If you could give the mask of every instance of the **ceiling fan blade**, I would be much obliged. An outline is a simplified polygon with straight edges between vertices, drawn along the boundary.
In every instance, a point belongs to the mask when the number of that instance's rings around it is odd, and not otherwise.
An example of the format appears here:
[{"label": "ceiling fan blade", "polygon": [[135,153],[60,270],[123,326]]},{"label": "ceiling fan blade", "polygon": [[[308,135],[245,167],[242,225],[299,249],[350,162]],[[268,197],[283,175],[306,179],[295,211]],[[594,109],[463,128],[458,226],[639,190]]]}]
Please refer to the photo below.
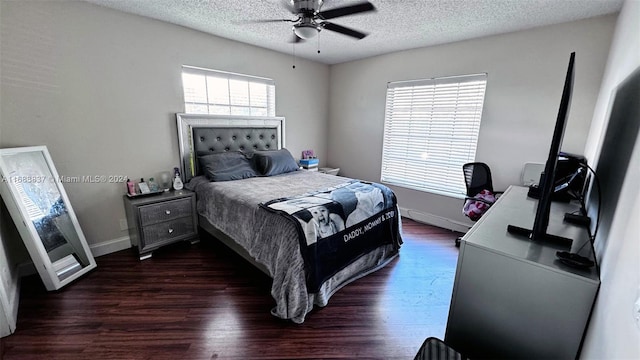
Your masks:
[{"label": "ceiling fan blade", "polygon": [[361,39],[367,36],[368,34],[357,31],[343,26],[328,22],[324,22],[320,24],[325,28],[325,29],[337,32],[342,34],[360,39]]},{"label": "ceiling fan blade", "polygon": [[298,20],[282,19],[264,19],[260,20],[246,20],[241,23],[264,23],[283,22],[294,22]]},{"label": "ceiling fan blade", "polygon": [[331,9],[324,11],[319,12],[318,14],[321,19],[330,19],[343,16],[350,15],[363,12],[371,11],[375,11],[375,8],[373,4],[367,1],[361,3],[353,5],[337,8]]}]

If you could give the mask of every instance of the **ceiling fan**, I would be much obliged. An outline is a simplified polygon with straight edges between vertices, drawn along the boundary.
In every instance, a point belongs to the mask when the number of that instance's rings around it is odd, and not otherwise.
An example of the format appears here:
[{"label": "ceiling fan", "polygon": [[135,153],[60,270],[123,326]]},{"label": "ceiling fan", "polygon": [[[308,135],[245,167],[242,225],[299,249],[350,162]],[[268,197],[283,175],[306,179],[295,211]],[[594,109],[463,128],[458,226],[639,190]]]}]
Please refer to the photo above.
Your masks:
[{"label": "ceiling fan", "polygon": [[350,28],[326,21],[326,20],[349,15],[371,11],[375,11],[375,7],[370,2],[365,1],[350,5],[326,10],[321,10],[324,0],[289,0],[284,4],[289,11],[297,17],[293,19],[264,20],[259,22],[277,22],[282,21],[294,23],[293,27],[294,37],[292,42],[298,42],[315,37],[322,29],[326,29],[359,39],[366,38],[367,34]]}]

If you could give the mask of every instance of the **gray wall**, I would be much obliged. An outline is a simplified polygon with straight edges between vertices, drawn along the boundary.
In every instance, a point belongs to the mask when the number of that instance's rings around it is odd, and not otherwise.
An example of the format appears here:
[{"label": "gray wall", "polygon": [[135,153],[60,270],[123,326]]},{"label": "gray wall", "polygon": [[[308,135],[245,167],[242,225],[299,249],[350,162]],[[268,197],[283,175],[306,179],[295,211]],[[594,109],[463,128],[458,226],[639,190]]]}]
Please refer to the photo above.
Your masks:
[{"label": "gray wall", "polygon": [[[24,254],[18,255],[14,255],[16,248],[20,250],[20,244],[15,244],[11,242],[2,240],[6,237],[7,231],[12,228],[6,219],[4,213],[6,213],[4,204],[0,204],[0,337],[6,336],[15,330],[19,300],[18,259],[23,258]],[[2,15],[2,8],[0,5],[0,19]],[[2,127],[0,121],[0,136],[2,132]],[[0,89],[0,99],[2,99],[2,92]],[[2,54],[0,46],[0,58]]]},{"label": "gray wall", "polygon": [[[597,171],[606,168],[612,173],[621,174],[624,178],[613,179],[610,174],[602,174],[604,193],[609,194],[603,201],[602,223],[595,244],[601,268],[601,287],[585,342],[582,359],[640,359],[640,323],[633,317],[640,315],[634,308],[634,303],[640,300],[640,224],[640,188],[637,183],[640,178],[640,135],[638,131],[640,119],[638,115],[640,105],[637,79],[635,91],[629,98],[627,104],[617,102],[617,88],[631,73],[640,73],[640,0],[627,0],[620,12],[594,114],[585,152]],[[635,128],[635,133],[623,134],[612,141],[607,140],[611,131],[623,125],[623,132]],[[595,214],[596,203],[591,202],[590,213]],[[616,193],[616,202],[612,203],[612,192]]]},{"label": "gray wall", "polygon": [[[180,68],[183,64],[273,78],[276,83],[276,115],[286,116],[287,146],[296,157],[304,149],[314,149],[323,161],[326,157],[329,66],[299,59],[293,71],[291,56],[220,38],[174,25],[112,10],[82,2],[2,2],[2,64],[1,139],[3,147],[47,145],[60,176],[107,175],[125,175],[133,178],[147,178],[178,165],[178,153],[175,114],[184,110]],[[65,187],[89,244],[98,256],[127,243],[126,232],[120,230],[119,220],[125,218],[122,197],[125,192],[125,183],[66,183]]]},{"label": "gray wall", "polygon": [[[380,173],[386,88],[387,82],[394,81],[487,72],[488,77],[486,94],[476,160],[488,163],[492,170],[495,189],[504,190],[509,184],[519,184],[522,167],[525,162],[545,162],[555,122],[570,52],[576,51],[576,73],[573,100],[563,148],[566,152],[583,153],[615,23],[615,15],[597,18],[502,35],[407,51],[332,66],[330,86],[329,149],[328,161],[333,166],[340,167],[343,175],[375,181],[380,181]],[[462,230],[471,223],[461,213],[462,199],[425,193],[394,186],[400,205],[410,217],[447,228]]]}]

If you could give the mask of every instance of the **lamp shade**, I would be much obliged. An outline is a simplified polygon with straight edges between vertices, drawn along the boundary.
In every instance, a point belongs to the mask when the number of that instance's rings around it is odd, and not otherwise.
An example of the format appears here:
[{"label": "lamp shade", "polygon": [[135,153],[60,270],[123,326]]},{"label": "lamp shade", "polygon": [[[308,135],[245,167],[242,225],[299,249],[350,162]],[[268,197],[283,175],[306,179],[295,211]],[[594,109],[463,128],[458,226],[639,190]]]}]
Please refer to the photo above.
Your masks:
[{"label": "lamp shade", "polygon": [[299,38],[307,40],[312,38],[317,35],[319,31],[317,27],[311,24],[297,24],[299,25],[294,25],[293,31]]}]

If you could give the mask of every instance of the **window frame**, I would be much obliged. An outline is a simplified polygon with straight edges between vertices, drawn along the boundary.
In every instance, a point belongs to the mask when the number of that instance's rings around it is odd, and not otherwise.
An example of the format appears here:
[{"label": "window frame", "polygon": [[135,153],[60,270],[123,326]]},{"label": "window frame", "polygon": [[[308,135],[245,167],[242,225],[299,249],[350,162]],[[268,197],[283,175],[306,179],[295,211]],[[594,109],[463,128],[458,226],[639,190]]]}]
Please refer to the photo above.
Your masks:
[{"label": "window frame", "polygon": [[[269,78],[243,74],[205,68],[183,65],[181,73],[184,107],[184,112],[188,114],[199,114],[243,116],[256,117],[276,117],[275,96],[275,81]],[[204,81],[206,102],[191,101],[187,101],[187,89],[185,86],[184,74],[204,76]],[[226,91],[227,103],[221,103],[211,102],[211,92],[209,89],[210,79],[223,79],[227,81]],[[233,104],[233,100],[232,82],[235,80],[247,83],[247,105],[241,104]],[[265,106],[252,105],[251,87],[256,85],[264,85],[266,90],[264,98]],[[196,112],[191,111],[189,105],[196,106],[202,106],[207,108],[207,112],[200,111]],[[211,107],[216,107],[221,108],[228,107],[229,111],[227,113],[211,112]],[[256,114],[252,113],[256,109],[265,109],[264,113]],[[243,109],[248,112],[236,111],[234,112],[233,109]]]},{"label": "window frame", "polygon": [[[391,82],[387,83],[380,182],[387,184],[456,198],[464,198],[466,194],[462,165],[475,160],[488,79],[488,73],[473,74]],[[472,104],[466,105],[460,101],[474,100]],[[436,135],[440,135],[440,146]],[[430,159],[430,154],[437,154]],[[445,137],[447,131],[452,132]],[[455,96],[452,95],[455,87]]]}]

